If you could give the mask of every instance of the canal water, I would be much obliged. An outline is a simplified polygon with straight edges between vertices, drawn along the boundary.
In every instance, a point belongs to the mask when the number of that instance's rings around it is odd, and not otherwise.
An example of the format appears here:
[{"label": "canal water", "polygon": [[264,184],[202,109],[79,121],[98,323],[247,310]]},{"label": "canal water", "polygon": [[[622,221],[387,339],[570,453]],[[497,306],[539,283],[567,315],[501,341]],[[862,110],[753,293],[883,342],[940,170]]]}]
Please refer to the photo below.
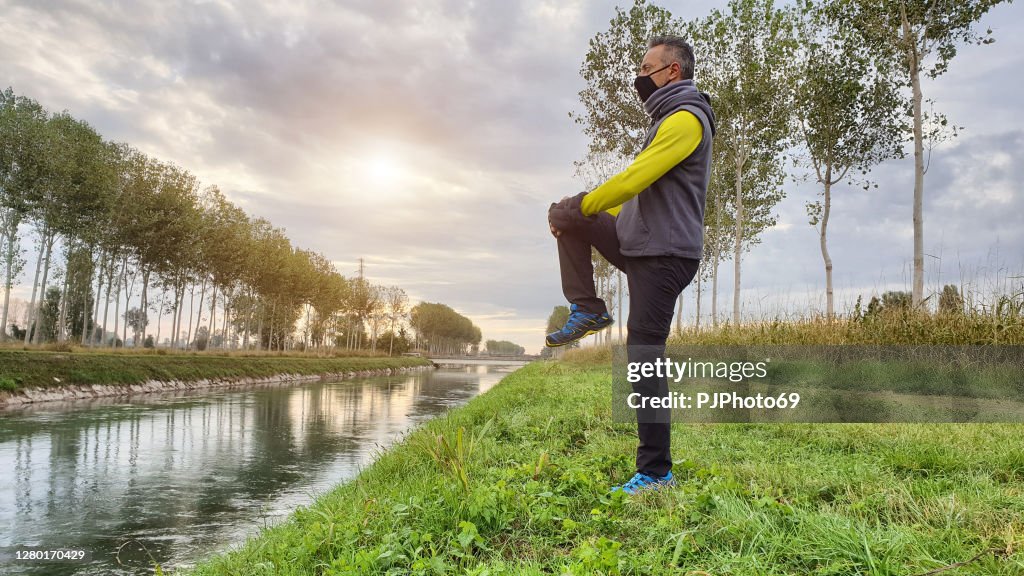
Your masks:
[{"label": "canal water", "polygon": [[[487,390],[522,364],[481,363],[466,365],[445,364],[438,370],[344,381],[226,391],[207,390],[190,394],[152,394],[131,398],[40,404],[0,413],[0,574],[48,575],[152,574],[155,563],[163,568],[186,567],[211,554],[231,548],[359,472],[406,431]],[[87,551],[88,561],[18,561],[14,551],[25,547]]]}]

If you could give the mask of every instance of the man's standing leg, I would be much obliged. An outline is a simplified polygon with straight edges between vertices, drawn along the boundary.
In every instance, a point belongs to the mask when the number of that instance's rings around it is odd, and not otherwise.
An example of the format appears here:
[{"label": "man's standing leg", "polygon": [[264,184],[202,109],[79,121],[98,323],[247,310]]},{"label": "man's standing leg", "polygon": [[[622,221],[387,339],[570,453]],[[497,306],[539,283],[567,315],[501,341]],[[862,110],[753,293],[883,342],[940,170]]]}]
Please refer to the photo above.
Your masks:
[{"label": "man's standing leg", "polygon": [[[681,292],[694,279],[700,260],[667,256],[626,257],[626,270],[630,295],[630,308],[628,320],[627,354],[629,362],[653,362],[664,356],[666,341],[670,331],[676,300]],[[671,409],[637,408],[639,444],[636,461],[637,472],[656,477],[663,477],[671,470],[670,441]],[[641,378],[632,388],[643,397],[664,397],[669,393],[666,378]]]}]

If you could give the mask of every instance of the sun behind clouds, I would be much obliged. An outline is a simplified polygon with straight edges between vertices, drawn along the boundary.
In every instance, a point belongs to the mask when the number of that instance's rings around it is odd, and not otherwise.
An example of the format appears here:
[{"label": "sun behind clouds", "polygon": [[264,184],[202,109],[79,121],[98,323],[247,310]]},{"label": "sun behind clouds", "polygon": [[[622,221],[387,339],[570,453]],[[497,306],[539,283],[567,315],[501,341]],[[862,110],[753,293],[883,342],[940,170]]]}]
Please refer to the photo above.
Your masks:
[{"label": "sun behind clouds", "polygon": [[395,156],[378,153],[368,158],[362,162],[362,170],[364,178],[378,186],[392,186],[400,183],[407,177],[407,171],[400,160]]}]

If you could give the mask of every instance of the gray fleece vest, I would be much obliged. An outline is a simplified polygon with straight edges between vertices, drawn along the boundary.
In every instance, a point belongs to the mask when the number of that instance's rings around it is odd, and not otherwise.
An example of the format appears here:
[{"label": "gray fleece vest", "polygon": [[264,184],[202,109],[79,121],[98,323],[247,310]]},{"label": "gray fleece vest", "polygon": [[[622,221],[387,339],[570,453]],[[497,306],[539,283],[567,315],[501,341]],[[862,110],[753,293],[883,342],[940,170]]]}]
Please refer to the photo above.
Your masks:
[{"label": "gray fleece vest", "polygon": [[699,93],[690,79],[660,88],[644,103],[653,120],[646,135],[644,148],[650,145],[663,121],[673,113],[685,110],[694,114],[701,122],[703,129],[702,141],[691,154],[643,191],[623,204],[616,220],[616,230],[622,254],[630,257],[653,256],[672,256],[701,259],[703,247],[703,222],[707,187],[710,176],[714,128],[714,114],[706,100]]}]

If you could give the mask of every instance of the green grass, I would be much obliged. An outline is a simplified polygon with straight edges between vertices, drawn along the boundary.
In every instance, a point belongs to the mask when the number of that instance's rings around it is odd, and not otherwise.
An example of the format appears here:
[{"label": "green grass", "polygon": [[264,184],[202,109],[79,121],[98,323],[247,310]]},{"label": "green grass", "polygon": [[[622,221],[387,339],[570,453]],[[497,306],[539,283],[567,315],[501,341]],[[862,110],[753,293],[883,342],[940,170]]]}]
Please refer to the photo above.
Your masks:
[{"label": "green grass", "polygon": [[[998,305],[982,310],[970,310],[962,314],[934,314],[922,311],[895,310],[871,315],[853,314],[829,320],[822,316],[768,319],[738,325],[727,322],[714,326],[702,325],[699,329],[687,324],[669,336],[667,346],[769,346],[773,345],[794,346],[871,345],[899,346],[903,345],[984,346],[1024,345],[1024,293],[1000,299]],[[612,347],[603,345],[587,345],[582,348],[565,350],[562,358],[591,363],[612,361]],[[617,328],[613,327],[610,334],[617,334]]]},{"label": "green grass", "polygon": [[610,496],[608,488],[632,475],[636,440],[634,427],[611,421],[611,366],[588,363],[596,352],[569,354],[569,361],[533,363],[510,375],[488,393],[413,432],[362,473],[231,552],[211,558],[189,573],[199,575],[458,574],[715,574],[914,575],[978,557],[949,575],[1015,575],[1024,573],[1024,478],[1024,449],[1020,442],[1022,426],[1001,424],[863,425],[673,425],[673,449],[678,488],[634,497]]},{"label": "green grass", "polygon": [[0,390],[11,391],[28,387],[50,387],[77,384],[133,384],[151,380],[166,381],[190,381],[213,378],[268,377],[283,374],[308,375],[423,365],[429,364],[428,359],[407,357],[390,358],[377,356],[341,357],[291,356],[268,354],[241,355],[145,353],[135,354],[116,352],[111,353],[74,351],[58,352],[35,349],[23,350],[8,348],[0,350]]},{"label": "green grass", "polygon": [[922,311],[896,310],[870,315],[856,313],[831,320],[821,316],[786,319],[774,319],[740,325],[723,323],[716,327],[703,326],[700,330],[685,325],[681,332],[674,334],[668,343],[712,345],[768,345],[773,344],[804,345],[872,344],[895,345],[993,345],[1024,344],[1024,292],[1011,298],[1003,297],[992,309],[970,310],[961,314],[935,314]]}]

